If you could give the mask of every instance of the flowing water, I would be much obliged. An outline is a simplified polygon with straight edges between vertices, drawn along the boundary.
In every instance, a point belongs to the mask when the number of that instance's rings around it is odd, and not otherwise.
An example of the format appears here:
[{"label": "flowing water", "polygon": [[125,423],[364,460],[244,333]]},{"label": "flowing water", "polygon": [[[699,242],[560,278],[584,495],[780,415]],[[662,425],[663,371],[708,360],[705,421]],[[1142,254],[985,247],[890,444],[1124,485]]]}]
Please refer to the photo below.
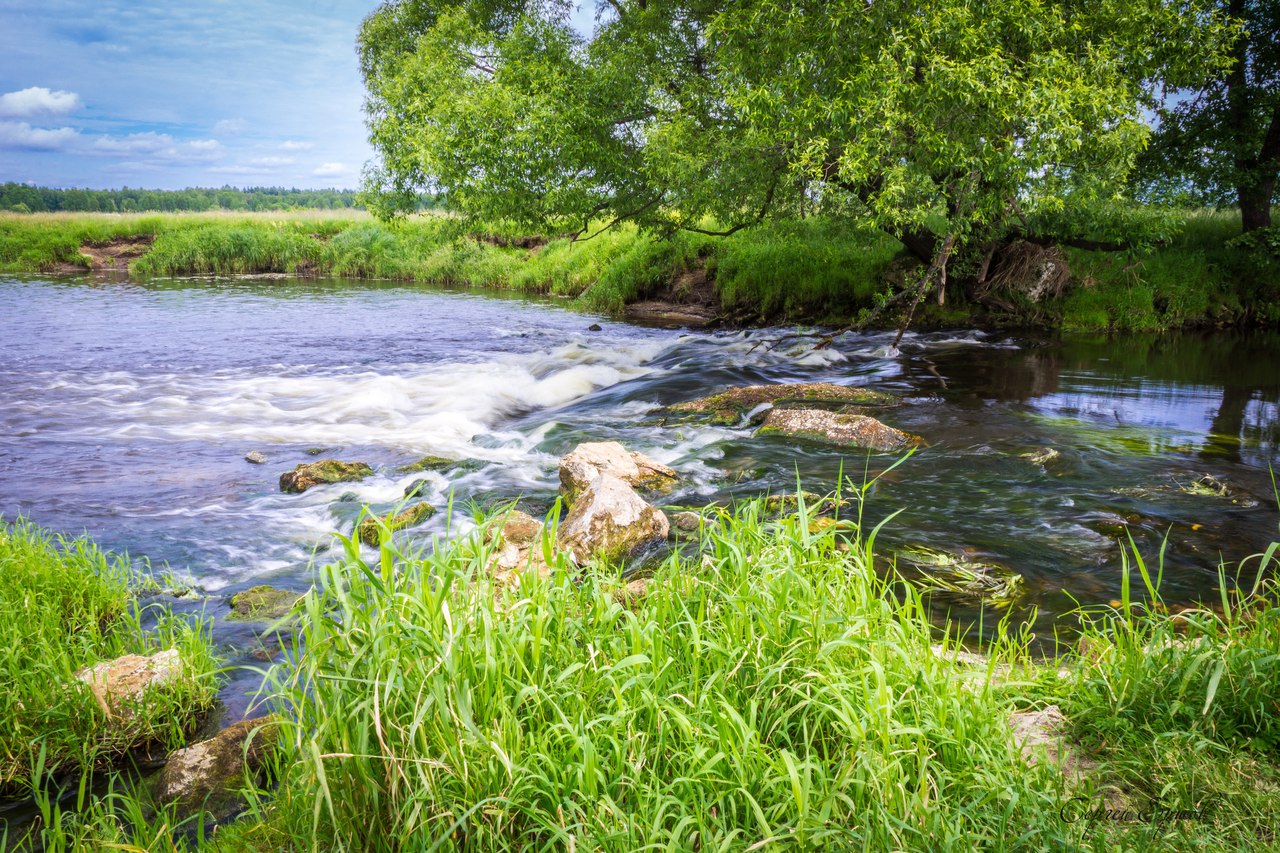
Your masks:
[{"label": "flowing water", "polygon": [[[1121,544],[1127,533],[1152,558],[1167,535],[1165,598],[1188,602],[1214,593],[1219,560],[1238,561],[1277,538],[1277,512],[1270,471],[1280,443],[1280,338],[1274,335],[1206,335],[1042,338],[968,331],[907,335],[894,351],[891,334],[848,334],[816,352],[808,339],[763,346],[786,330],[698,333],[638,328],[568,311],[553,301],[367,282],[222,280],[134,282],[0,278],[0,515],[26,517],[57,532],[88,533],[102,544],[189,577],[207,596],[178,606],[205,610],[234,663],[249,663],[255,627],[224,621],[230,594],[262,582],[302,591],[311,583],[310,561],[324,561],[335,529],[349,533],[363,503],[386,510],[417,480],[428,480],[424,498],[440,506],[455,498],[454,531],[470,524],[462,504],[520,497],[544,512],[556,497],[556,459],[583,440],[617,440],[676,468],[684,478],[669,503],[698,506],[771,492],[833,490],[842,471],[859,483],[889,466],[895,457],[850,453],[732,428],[663,422],[661,407],[735,385],[820,380],[892,391],[906,402],[882,414],[886,422],[924,438],[928,444],[875,485],[866,512],[872,522],[899,510],[879,540],[887,552],[904,545],[924,545],[1007,567],[1027,581],[1017,612],[1040,611],[1036,628],[1048,637],[1054,617],[1080,603],[1105,602],[1119,596]],[[282,495],[277,478],[316,452],[372,464],[378,473],[365,481]],[[395,470],[428,453],[489,462],[449,473],[401,474]],[[229,718],[243,712],[255,677],[244,674],[223,690]],[[962,597],[938,597],[937,608],[963,620],[977,620],[978,610]],[[1232,489],[1229,497],[1180,491],[1207,473]],[[445,512],[399,537],[428,540],[449,523]],[[1059,458],[1041,465],[1020,456],[1049,447]],[[253,449],[267,455],[267,465],[244,461]]]}]

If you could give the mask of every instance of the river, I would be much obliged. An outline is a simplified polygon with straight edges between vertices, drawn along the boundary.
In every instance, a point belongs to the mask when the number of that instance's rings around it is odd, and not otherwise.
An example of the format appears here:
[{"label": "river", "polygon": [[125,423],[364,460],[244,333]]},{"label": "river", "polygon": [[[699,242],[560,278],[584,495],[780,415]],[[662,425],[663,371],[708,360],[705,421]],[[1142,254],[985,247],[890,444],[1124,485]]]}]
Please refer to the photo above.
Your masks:
[{"label": "river", "polygon": [[[1187,603],[1214,593],[1219,560],[1237,561],[1277,539],[1277,511],[1270,472],[1280,445],[1280,336],[1252,334],[1046,338],[1016,333],[908,333],[895,351],[891,334],[846,334],[821,351],[806,340],[763,346],[787,330],[688,332],[640,328],[566,310],[555,300],[371,282],[275,280],[102,280],[0,277],[0,515],[25,517],[56,532],[89,534],[101,544],[189,578],[207,597],[176,606],[205,611],[233,664],[253,664],[254,626],[225,621],[230,594],[262,582],[302,591],[311,581],[310,561],[325,560],[334,529],[349,532],[362,504],[389,508],[414,480],[428,479],[424,499],[455,509],[399,536],[420,541],[471,525],[468,506],[519,497],[543,512],[555,498],[557,458],[583,440],[617,440],[676,468],[683,478],[670,504],[698,505],[796,489],[831,491],[841,471],[858,481],[891,465],[893,456],[850,454],[734,428],[662,423],[661,407],[740,384],[816,381],[868,386],[901,395],[905,404],[882,413],[885,422],[925,438],[926,445],[876,485],[866,511],[871,522],[899,510],[879,540],[886,554],[903,545],[924,545],[1011,568],[1027,581],[1015,613],[1038,611],[1037,632],[1051,637],[1055,619],[1079,603],[1103,603],[1119,596],[1121,547],[1126,531],[1151,559],[1167,535],[1164,596]],[[282,495],[277,478],[316,452],[373,465],[378,474],[362,482]],[[403,474],[394,471],[428,453],[489,462],[451,473]],[[230,718],[244,711],[255,675],[234,677],[222,695]],[[938,596],[938,618],[978,619],[972,601]],[[1180,491],[1205,474],[1230,487],[1231,498]],[[1059,457],[1042,465],[1021,457],[1047,447]],[[254,449],[268,458],[261,466],[244,461]]]}]

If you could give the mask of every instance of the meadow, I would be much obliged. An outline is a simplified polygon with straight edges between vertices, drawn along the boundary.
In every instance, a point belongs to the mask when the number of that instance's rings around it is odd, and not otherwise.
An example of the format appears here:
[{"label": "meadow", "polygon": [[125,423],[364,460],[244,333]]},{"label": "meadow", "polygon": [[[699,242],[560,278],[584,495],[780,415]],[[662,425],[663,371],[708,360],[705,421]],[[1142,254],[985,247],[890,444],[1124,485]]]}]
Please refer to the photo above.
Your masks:
[{"label": "meadow", "polygon": [[[766,223],[720,239],[686,231],[656,236],[625,224],[587,239],[532,233],[508,223],[476,223],[443,213],[429,213],[390,223],[347,211],[303,211],[283,213],[105,214],[0,214],[0,272],[72,272],[93,266],[83,247],[140,241],[121,266],[137,277],[271,274],[386,279],[499,289],[564,297],[591,311],[620,315],[628,304],[651,298],[708,304],[733,324],[812,323],[839,325],[866,320],[912,273],[896,239],[848,221],[817,217],[785,223]],[[1158,331],[1178,328],[1275,325],[1280,319],[1280,260],[1264,248],[1238,246],[1236,217],[1228,212],[1196,211],[1165,215],[1158,236],[1123,251],[1064,250],[1071,282],[1063,295],[1033,302],[1016,293],[991,303],[954,295],[945,306],[926,304],[914,320],[919,327],[1029,326],[1077,331]],[[893,325],[894,314],[875,318],[882,325]]]}]

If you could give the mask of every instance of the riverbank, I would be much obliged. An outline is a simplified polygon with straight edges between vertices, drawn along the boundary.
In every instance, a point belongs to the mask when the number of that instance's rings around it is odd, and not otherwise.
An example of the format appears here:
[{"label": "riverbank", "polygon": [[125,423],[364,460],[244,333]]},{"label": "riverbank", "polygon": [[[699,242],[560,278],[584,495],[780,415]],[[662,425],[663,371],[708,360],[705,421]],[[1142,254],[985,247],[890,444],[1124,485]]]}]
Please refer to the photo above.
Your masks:
[{"label": "riverbank", "polygon": [[[313,213],[149,215],[0,215],[0,272],[128,272],[140,276],[279,274],[405,280],[546,294],[572,299],[589,310],[643,320],[695,325],[792,323],[842,325],[856,321],[910,280],[914,268],[897,241],[880,232],[820,217],[786,224],[767,223],[721,239],[682,231],[662,241],[625,226],[581,242],[500,225],[477,226],[446,215],[426,215],[390,225],[362,215],[317,211]],[[1117,251],[1066,249],[1048,259],[1066,283],[1061,294],[1032,301],[1024,293],[987,288],[980,301],[951,296],[947,305],[924,304],[913,321],[916,328],[1021,326],[1074,331],[1160,331],[1189,328],[1280,325],[1280,258],[1231,244],[1239,228],[1232,214],[1187,213],[1167,222],[1161,242],[1148,248]],[[875,321],[882,329],[895,326],[899,317],[889,311]],[[1033,273],[1049,256],[1027,260]]]},{"label": "riverbank", "polygon": [[217,690],[216,663],[206,623],[174,615],[165,607],[158,581],[136,570],[126,558],[105,553],[86,538],[56,537],[22,520],[0,526],[0,673],[5,687],[0,691],[0,800],[29,797],[48,802],[49,791],[138,762],[152,761],[185,744],[213,705]]},{"label": "riverbank", "polygon": [[799,504],[780,516],[762,499],[702,518],[689,549],[666,558],[643,584],[622,584],[615,564],[595,561],[576,577],[561,569],[500,577],[493,572],[506,513],[488,517],[475,533],[415,551],[387,540],[371,562],[354,545],[316,573],[315,585],[297,608],[301,625],[291,654],[270,672],[269,692],[291,715],[273,758],[277,785],[250,790],[248,814],[217,829],[134,792],[92,802],[78,820],[44,833],[54,849],[97,849],[104,843],[193,850],[416,849],[440,845],[482,850],[814,847],[871,849],[1252,849],[1273,839],[1275,793],[1280,789],[1274,650],[1280,642],[1275,580],[1251,580],[1274,566],[1272,555],[1251,562],[1240,591],[1226,590],[1219,605],[1172,613],[1159,602],[1158,568],[1133,555],[1123,599],[1082,614],[1084,636],[1049,659],[1031,657],[1029,633],[1015,624],[989,626],[982,656],[957,647],[953,625],[939,628],[915,588],[873,568],[876,532],[858,524],[871,484],[843,496],[849,513],[834,517],[841,500]]}]

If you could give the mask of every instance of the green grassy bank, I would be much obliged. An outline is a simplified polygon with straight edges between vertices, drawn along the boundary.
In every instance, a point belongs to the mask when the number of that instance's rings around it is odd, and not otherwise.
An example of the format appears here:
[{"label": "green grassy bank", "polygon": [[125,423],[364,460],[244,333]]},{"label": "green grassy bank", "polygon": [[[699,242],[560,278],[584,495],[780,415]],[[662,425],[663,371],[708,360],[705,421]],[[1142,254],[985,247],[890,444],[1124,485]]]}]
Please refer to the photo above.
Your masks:
[{"label": "green grassy bank", "polygon": [[[215,691],[213,652],[203,627],[157,609],[149,613],[138,598],[142,578],[125,559],[107,555],[86,539],[53,537],[25,522],[0,525],[0,670],[6,687],[0,693],[0,795],[38,785],[41,775],[86,770],[108,765],[133,748],[146,745],[177,746],[192,731],[201,712],[210,706]],[[179,650],[182,660],[181,673],[137,707],[109,714],[87,689],[80,689],[74,672],[128,654],[146,654],[170,648]]]},{"label": "green grassy bank", "polygon": [[[216,691],[216,663],[205,626],[141,602],[142,589],[155,583],[137,572],[127,559],[107,555],[87,539],[55,537],[21,520],[12,524],[0,523],[0,711],[0,799],[34,798],[45,805],[45,817],[51,818],[50,804],[65,784],[78,789],[83,802],[93,775],[113,772],[139,750],[161,754],[185,744],[212,705]],[[147,688],[138,699],[118,699],[111,692],[99,699],[76,675],[84,669],[128,655],[145,655],[175,649],[181,662],[163,684]],[[9,833],[0,821],[0,850]]]},{"label": "green grassy bank", "polygon": [[[1171,614],[1158,605],[1158,567],[1132,563],[1132,588],[1118,605],[1083,614],[1084,637],[1050,661],[1031,657],[1029,636],[1015,625],[990,625],[987,658],[961,654],[930,619],[919,594],[872,569],[875,531],[811,522],[809,509],[775,520],[753,501],[704,527],[696,557],[672,556],[655,569],[646,596],[625,596],[616,569],[603,564],[499,589],[486,569],[493,547],[472,535],[407,555],[388,542],[371,564],[351,542],[304,599],[296,649],[270,674],[269,691],[292,715],[275,758],[278,787],[256,793],[248,816],[212,832],[191,818],[176,836],[172,816],[125,797],[91,806],[73,833],[51,834],[57,848],[88,849],[109,842],[150,849],[283,850],[1029,850],[1253,849],[1275,843],[1273,807],[1280,784],[1280,616],[1272,552],[1245,565],[1245,584],[1204,609]],[[1012,713],[1060,707],[1075,772],[1063,773],[1044,752],[1029,764],[1010,731]]]},{"label": "green grassy bank", "polygon": [[[0,214],[0,273],[90,269],[93,254],[112,254],[112,243],[139,241],[120,263],[139,276],[274,273],[392,279],[477,286],[570,297],[592,310],[618,314],[626,304],[655,296],[679,302],[709,303],[734,323],[810,322],[838,324],[854,320],[914,275],[896,239],[843,221],[818,218],[788,223],[766,223],[722,239],[685,232],[661,240],[625,225],[585,241],[528,233],[503,225],[478,226],[447,215],[425,215],[389,225],[360,214],[317,213],[146,215]],[[1026,325],[1075,330],[1160,330],[1189,327],[1280,324],[1280,253],[1266,244],[1239,247],[1233,240],[1239,230],[1233,213],[1204,213],[1166,215],[1160,240],[1146,248],[1121,251],[1067,250],[1057,262],[1069,265],[1070,283],[1064,293],[1035,303],[1016,293],[978,302],[953,287],[946,306],[924,305],[916,325]],[[878,322],[891,327],[897,319],[888,313]]]}]

